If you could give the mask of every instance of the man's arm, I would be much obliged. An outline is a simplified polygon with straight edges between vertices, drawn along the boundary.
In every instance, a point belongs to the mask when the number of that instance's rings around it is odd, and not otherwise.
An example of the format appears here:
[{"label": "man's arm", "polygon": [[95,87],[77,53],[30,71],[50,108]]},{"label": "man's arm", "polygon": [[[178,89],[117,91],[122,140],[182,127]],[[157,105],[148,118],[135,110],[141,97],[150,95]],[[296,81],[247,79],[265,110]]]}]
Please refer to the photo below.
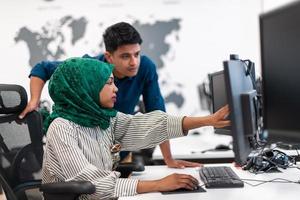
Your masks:
[{"label": "man's arm", "polygon": [[42,91],[43,88],[45,83],[43,80],[37,77],[32,76],[30,79],[30,99],[26,107],[19,116],[20,119],[24,118],[27,113],[31,112],[36,109],[37,109],[39,104]]},{"label": "man's arm", "polygon": [[164,161],[168,167],[173,168],[177,168],[194,167],[200,167],[203,165],[200,163],[192,162],[181,160],[177,160],[173,159],[171,152],[170,144],[169,140],[167,140],[159,145],[164,159]]},{"label": "man's arm", "polygon": [[19,116],[20,119],[24,118],[26,114],[38,108],[42,91],[44,86],[45,82],[49,80],[57,67],[61,62],[59,61],[52,61],[54,62],[47,61],[43,61],[34,66],[30,73],[29,78],[30,76],[30,99],[26,107]]}]

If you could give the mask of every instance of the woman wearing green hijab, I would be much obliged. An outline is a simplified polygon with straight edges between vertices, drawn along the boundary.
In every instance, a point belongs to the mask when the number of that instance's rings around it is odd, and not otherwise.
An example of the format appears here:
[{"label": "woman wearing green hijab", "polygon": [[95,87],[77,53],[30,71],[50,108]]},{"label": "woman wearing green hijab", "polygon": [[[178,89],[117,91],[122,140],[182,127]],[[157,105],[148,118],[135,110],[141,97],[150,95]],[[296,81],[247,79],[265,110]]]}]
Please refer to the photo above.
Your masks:
[{"label": "woman wearing green hijab", "polygon": [[116,161],[113,147],[119,146],[123,150],[131,151],[140,149],[153,147],[166,140],[186,135],[190,129],[206,126],[224,127],[229,125],[230,121],[224,120],[229,112],[228,107],[224,107],[212,115],[204,117],[174,117],[160,111],[155,111],[147,114],[127,115],[116,111],[112,109],[116,100],[117,89],[114,83],[112,73],[113,65],[96,60],[85,58],[72,58],[62,63],[53,74],[49,84],[49,94],[54,102],[53,111],[46,122],[47,136],[47,141],[43,165],[43,183],[85,180],[91,181],[96,187],[96,192],[92,195],[81,197],[92,199],[108,199],[116,197],[133,195],[146,192],[169,191],[181,188],[193,190],[198,184],[198,180],[189,175],[181,174],[173,174],[159,180],[147,181],[140,181],[136,179],[129,179],[119,178],[120,172],[113,171]]}]

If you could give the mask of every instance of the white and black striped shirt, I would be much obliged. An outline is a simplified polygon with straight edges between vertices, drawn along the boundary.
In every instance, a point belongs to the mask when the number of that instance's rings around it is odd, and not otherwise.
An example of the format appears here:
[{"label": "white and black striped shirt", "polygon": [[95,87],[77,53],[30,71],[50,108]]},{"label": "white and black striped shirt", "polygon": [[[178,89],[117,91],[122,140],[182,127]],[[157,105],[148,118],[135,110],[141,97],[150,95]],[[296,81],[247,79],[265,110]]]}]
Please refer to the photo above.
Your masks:
[{"label": "white and black striped shirt", "polygon": [[120,173],[112,170],[113,161],[112,160],[112,155],[110,150],[113,144],[120,143],[123,150],[131,151],[146,148],[151,148],[164,141],[173,138],[183,136],[182,125],[182,121],[183,117],[178,117],[170,116],[163,112],[159,111],[155,111],[147,114],[128,115],[118,112],[116,116],[111,119],[111,125],[108,129],[104,130],[99,127],[90,128],[81,126],[63,118],[56,118],[51,124],[47,133],[47,141],[43,164],[43,175],[42,179],[43,183],[83,180],[91,181],[96,187],[96,192],[92,195],[82,195],[80,199],[108,199],[123,196],[136,195],[138,180],[119,178]]}]

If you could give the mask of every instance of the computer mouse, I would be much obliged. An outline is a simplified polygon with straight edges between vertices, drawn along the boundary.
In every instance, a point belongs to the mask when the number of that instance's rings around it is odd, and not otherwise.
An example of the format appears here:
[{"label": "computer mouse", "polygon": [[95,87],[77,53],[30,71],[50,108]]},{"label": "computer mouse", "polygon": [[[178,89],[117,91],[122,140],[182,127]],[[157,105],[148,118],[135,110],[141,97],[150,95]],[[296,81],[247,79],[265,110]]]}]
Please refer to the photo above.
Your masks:
[{"label": "computer mouse", "polygon": [[230,147],[228,145],[220,144],[216,146],[215,149],[216,150],[230,150]]},{"label": "computer mouse", "polygon": [[192,132],[192,135],[200,135],[200,132],[196,131]]}]

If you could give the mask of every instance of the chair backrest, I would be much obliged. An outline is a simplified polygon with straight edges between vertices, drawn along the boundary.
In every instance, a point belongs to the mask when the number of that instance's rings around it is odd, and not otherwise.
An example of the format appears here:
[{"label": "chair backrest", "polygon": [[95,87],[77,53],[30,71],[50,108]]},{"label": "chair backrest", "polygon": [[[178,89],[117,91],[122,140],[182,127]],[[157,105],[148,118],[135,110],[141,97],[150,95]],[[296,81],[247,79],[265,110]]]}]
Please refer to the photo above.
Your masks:
[{"label": "chair backrest", "polygon": [[0,84],[0,170],[1,174],[14,190],[21,185],[28,184],[33,181],[41,178],[40,173],[42,165],[43,151],[43,138],[42,119],[40,114],[36,111],[27,114],[25,118],[21,120],[18,117],[19,113],[27,106],[27,95],[26,91],[22,86],[7,84]]}]

